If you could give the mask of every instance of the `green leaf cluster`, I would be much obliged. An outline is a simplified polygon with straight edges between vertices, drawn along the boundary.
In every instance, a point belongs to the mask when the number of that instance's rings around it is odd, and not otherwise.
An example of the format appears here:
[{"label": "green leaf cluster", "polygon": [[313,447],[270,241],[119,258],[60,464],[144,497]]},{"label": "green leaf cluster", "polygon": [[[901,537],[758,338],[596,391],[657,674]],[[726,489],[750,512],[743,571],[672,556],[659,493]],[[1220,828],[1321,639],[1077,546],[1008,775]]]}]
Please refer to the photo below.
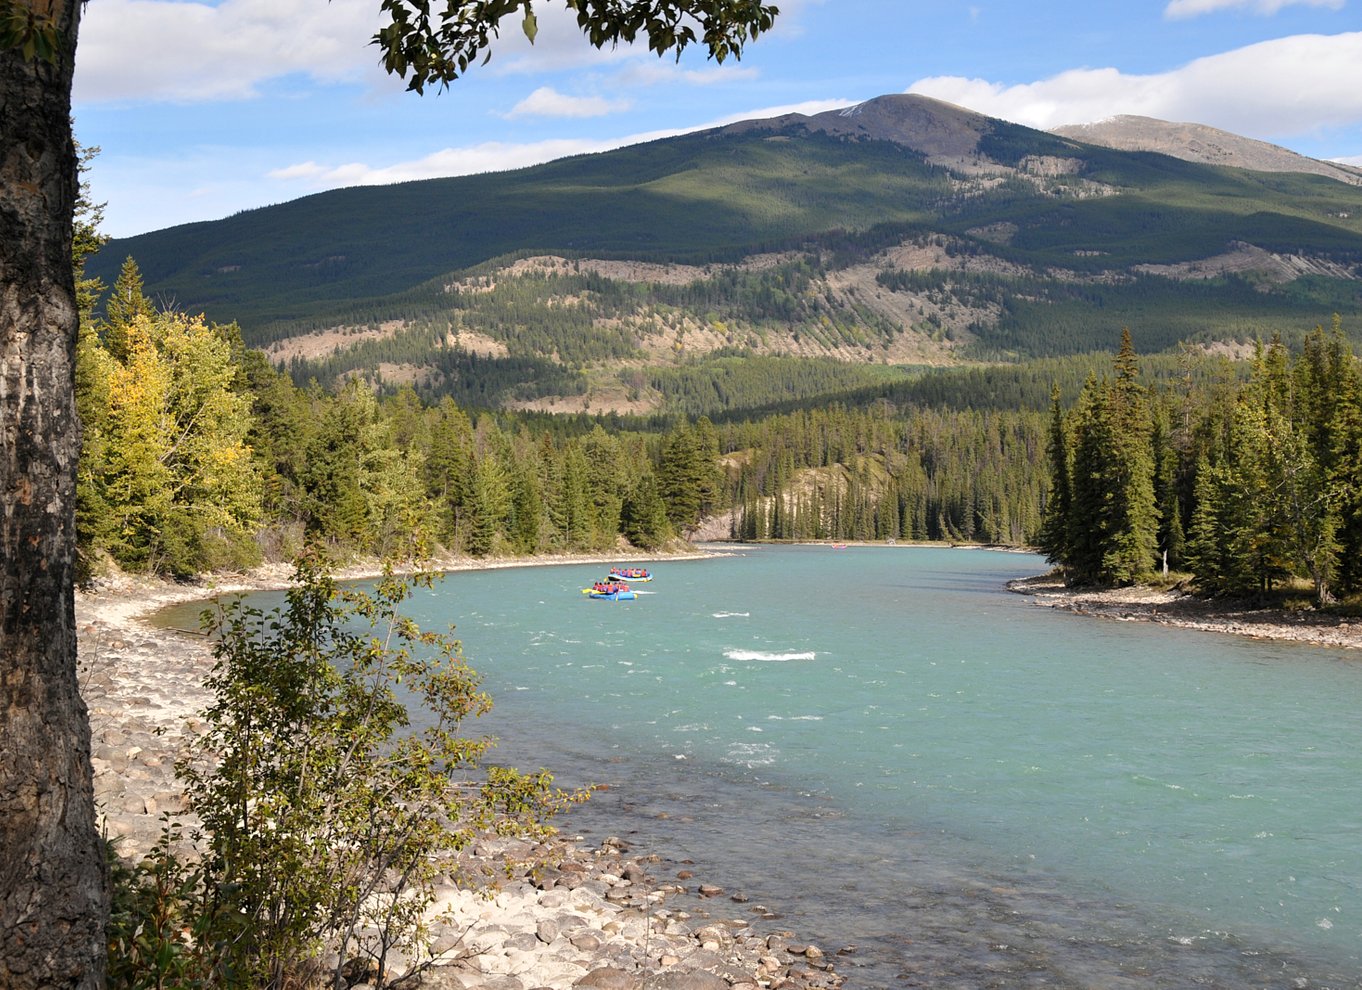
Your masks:
[{"label": "green leaf cluster", "polygon": [[25,61],[36,60],[49,63],[55,62],[60,54],[60,33],[55,14],[56,6],[22,2],[22,0],[0,0],[0,48],[18,51]]},{"label": "green leaf cluster", "polygon": [[[385,70],[408,80],[408,89],[420,93],[429,85],[444,88],[479,60],[489,61],[491,41],[499,35],[502,19],[521,14],[521,30],[532,43],[539,29],[531,0],[447,0],[433,9],[429,0],[382,0],[380,8],[389,20],[371,41],[380,49]],[[592,46],[599,48],[633,42],[641,31],[647,38],[649,49],[661,55],[674,50],[678,56],[690,45],[702,40],[711,57],[720,63],[730,56],[739,58],[744,44],[770,28],[779,8],[752,0],[726,0],[722,4],[704,0],[650,0],[622,5],[604,0],[564,0],[566,6],[575,12],[579,28]]]}]

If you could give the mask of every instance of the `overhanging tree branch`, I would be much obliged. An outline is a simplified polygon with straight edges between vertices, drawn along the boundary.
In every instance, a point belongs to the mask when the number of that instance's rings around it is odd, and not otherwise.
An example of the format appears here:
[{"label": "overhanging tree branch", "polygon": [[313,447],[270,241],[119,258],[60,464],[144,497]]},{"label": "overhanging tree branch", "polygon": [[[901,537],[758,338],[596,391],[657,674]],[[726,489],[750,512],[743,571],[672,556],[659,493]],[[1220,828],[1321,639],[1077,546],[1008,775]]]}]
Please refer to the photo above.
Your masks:
[{"label": "overhanging tree branch", "polygon": [[[492,41],[500,36],[502,20],[519,15],[521,30],[532,43],[539,29],[532,0],[446,0],[442,7],[427,0],[381,0],[380,9],[390,22],[372,37],[387,71],[408,80],[408,89],[421,94],[431,84],[442,90],[480,59],[484,64],[490,59]],[[771,28],[780,8],[753,0],[562,0],[568,9],[575,11],[578,26],[590,44],[597,48],[635,42],[641,33],[658,56],[674,51],[677,57],[692,44],[703,44],[711,58],[720,63],[731,57],[740,59],[745,44]]]}]

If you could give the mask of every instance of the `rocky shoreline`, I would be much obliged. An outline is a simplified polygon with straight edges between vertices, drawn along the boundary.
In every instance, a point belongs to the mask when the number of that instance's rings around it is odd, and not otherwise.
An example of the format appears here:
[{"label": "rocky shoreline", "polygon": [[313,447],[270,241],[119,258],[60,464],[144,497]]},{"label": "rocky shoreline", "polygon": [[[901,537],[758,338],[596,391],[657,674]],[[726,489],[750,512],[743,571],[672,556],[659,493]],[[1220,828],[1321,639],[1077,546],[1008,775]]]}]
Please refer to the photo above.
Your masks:
[{"label": "rocky shoreline", "polygon": [[1008,582],[1009,591],[1033,596],[1036,605],[1097,617],[1122,621],[1149,621],[1182,628],[1331,647],[1362,650],[1362,620],[1309,610],[1265,609],[1230,600],[1202,598],[1180,590],[1139,587],[1104,589],[1071,589],[1051,574]]},{"label": "rocky shoreline", "polygon": [[[440,921],[435,944],[441,962],[423,974],[421,985],[439,990],[526,990],[572,988],[686,990],[839,988],[843,981],[825,952],[772,925],[774,912],[695,878],[685,863],[665,863],[655,856],[633,856],[627,842],[610,837],[593,849],[566,837],[544,846],[491,838],[462,853],[461,875],[499,875],[494,889],[475,892],[448,882],[439,889]],[[287,571],[275,568],[216,585],[179,585],[124,577],[104,580],[76,595],[81,688],[90,712],[95,791],[103,825],[123,858],[136,861],[152,847],[160,835],[163,816],[183,809],[183,795],[174,774],[174,760],[204,725],[198,716],[210,700],[203,683],[214,662],[207,641],[200,636],[151,626],[146,617],[165,606],[224,593],[286,586]],[[505,562],[515,564],[589,562],[575,558]],[[507,863],[544,862],[546,867],[505,869]]]}]

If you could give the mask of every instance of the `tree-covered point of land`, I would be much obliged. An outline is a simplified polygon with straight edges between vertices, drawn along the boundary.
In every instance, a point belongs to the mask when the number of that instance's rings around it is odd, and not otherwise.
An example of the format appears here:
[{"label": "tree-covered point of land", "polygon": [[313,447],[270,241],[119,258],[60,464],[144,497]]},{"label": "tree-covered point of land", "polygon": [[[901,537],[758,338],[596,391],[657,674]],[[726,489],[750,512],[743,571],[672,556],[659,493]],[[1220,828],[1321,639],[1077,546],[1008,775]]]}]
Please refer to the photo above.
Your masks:
[{"label": "tree-covered point of land", "polygon": [[1191,376],[1152,393],[1139,383],[1134,352],[1127,334],[1111,379],[1090,379],[1075,405],[1065,415],[1056,396],[1048,444],[1051,490],[1039,543],[1073,584],[1130,584],[1170,568],[1190,572],[1203,592],[1242,595],[1260,594],[1293,579],[1308,582],[1318,603],[1362,589],[1362,378],[1357,361],[1337,319],[1330,334],[1317,327],[1294,357],[1278,338],[1257,350],[1248,378]]}]

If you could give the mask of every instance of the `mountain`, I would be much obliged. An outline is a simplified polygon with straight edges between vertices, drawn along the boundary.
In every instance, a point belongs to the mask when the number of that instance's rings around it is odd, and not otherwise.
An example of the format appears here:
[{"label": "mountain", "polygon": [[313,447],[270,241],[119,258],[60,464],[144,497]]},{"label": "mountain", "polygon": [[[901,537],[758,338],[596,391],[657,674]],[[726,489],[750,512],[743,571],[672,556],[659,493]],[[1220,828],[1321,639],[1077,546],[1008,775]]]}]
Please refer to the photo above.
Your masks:
[{"label": "mountain", "polygon": [[980,141],[992,132],[999,122],[982,114],[942,101],[914,95],[901,94],[880,97],[848,108],[829,111],[810,116],[794,113],[771,118],[744,121],[723,127],[720,133],[739,134],[782,132],[792,130],[826,134],[836,137],[890,142],[932,158],[950,161],[965,159],[978,154]]},{"label": "mountain", "polygon": [[128,254],[140,265],[148,293],[224,322],[238,320],[247,343],[266,348],[301,379],[361,375],[478,405],[516,405],[564,411],[708,411],[759,395],[769,402],[865,385],[896,373],[894,367],[1059,355],[1113,347],[1124,325],[1147,352],[1187,339],[1218,340],[1301,333],[1339,313],[1348,328],[1362,309],[1362,188],[1316,174],[1230,167],[1025,128],[924,97],[896,94],[830,113],[752,121],[506,173],[337,190],[229,217],[113,241],[88,266],[109,282]]},{"label": "mountain", "polygon": [[1352,185],[1362,185],[1362,168],[1341,163],[1312,159],[1276,145],[1195,123],[1176,123],[1135,115],[1118,115],[1091,123],[1060,126],[1051,131],[1057,135],[1120,150],[1157,152],[1188,161],[1268,172],[1289,172],[1319,175]]}]

